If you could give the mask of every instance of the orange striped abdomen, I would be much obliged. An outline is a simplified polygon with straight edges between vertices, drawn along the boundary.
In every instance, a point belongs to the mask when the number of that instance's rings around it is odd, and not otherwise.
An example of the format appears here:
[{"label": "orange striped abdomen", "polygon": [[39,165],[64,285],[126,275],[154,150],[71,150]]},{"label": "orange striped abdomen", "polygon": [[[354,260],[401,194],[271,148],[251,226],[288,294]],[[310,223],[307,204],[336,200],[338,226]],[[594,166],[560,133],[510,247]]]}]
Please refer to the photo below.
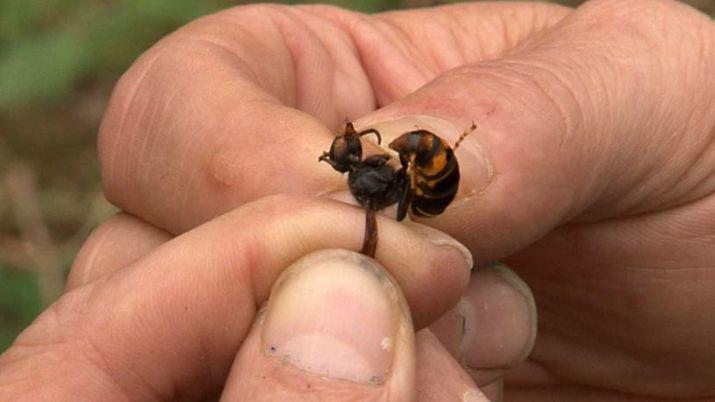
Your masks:
[{"label": "orange striped abdomen", "polygon": [[[406,170],[410,185],[409,203],[413,214],[419,216],[434,216],[442,213],[455,197],[458,189],[460,176],[458,164],[452,148],[440,137],[426,130],[415,130],[402,135],[390,143],[389,147],[399,153],[402,166]],[[403,206],[404,211],[398,211],[398,221],[405,217],[407,204]]]}]

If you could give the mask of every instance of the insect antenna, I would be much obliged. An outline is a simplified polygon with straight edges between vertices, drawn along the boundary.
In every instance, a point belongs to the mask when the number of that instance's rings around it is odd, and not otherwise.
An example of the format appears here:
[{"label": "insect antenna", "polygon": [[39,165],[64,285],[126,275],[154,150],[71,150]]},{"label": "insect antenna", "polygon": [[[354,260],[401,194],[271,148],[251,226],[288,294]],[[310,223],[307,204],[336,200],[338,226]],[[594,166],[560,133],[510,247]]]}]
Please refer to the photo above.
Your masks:
[{"label": "insect antenna", "polygon": [[377,144],[380,145],[382,140],[381,137],[381,135],[378,130],[374,129],[370,128],[372,129],[367,129],[359,132],[357,133],[359,136],[363,136],[369,134],[373,134],[376,136],[377,140]]},{"label": "insect antenna", "polygon": [[452,150],[456,151],[459,146],[464,139],[470,134],[474,131],[475,131],[477,127],[475,123],[473,121],[471,125],[467,130],[466,130],[462,133],[455,143]]},{"label": "insect antenna", "polygon": [[382,140],[380,132],[377,129],[371,128],[358,132],[355,129],[353,123],[349,119],[345,118],[345,126],[344,130],[343,135],[357,135],[361,137],[368,134],[374,134],[377,139],[377,144],[380,145]]}]

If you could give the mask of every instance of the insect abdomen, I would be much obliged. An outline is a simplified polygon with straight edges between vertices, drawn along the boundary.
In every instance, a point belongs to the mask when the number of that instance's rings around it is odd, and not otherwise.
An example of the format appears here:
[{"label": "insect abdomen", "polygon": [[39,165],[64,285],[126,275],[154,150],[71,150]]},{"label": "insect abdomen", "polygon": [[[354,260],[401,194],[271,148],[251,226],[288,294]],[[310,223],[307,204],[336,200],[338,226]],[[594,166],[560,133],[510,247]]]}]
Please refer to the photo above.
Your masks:
[{"label": "insect abdomen", "polygon": [[453,151],[445,141],[436,135],[426,130],[416,130],[402,135],[391,143],[390,147],[399,153],[403,166],[409,166],[411,197],[411,211],[418,216],[434,216],[442,213],[455,197],[458,189],[460,174],[456,158]]}]

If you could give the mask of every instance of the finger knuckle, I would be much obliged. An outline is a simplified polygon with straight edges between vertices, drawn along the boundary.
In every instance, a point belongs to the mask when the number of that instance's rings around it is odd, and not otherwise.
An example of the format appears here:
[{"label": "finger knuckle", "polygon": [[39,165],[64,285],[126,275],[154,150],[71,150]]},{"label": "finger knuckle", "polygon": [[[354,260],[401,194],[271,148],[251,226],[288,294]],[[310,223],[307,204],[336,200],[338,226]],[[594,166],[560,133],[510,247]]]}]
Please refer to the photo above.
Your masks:
[{"label": "finger knuckle", "polygon": [[146,88],[151,86],[152,77],[150,72],[157,58],[151,51],[138,59],[126,73],[122,75],[114,89],[99,130],[98,147],[100,165],[105,193],[110,200],[116,202],[120,194],[115,191],[123,178],[120,174],[122,164],[126,162],[123,158],[118,157],[123,150],[123,145],[130,143],[133,137],[142,135],[143,130],[138,130],[142,121],[142,113],[149,105],[149,98]]}]

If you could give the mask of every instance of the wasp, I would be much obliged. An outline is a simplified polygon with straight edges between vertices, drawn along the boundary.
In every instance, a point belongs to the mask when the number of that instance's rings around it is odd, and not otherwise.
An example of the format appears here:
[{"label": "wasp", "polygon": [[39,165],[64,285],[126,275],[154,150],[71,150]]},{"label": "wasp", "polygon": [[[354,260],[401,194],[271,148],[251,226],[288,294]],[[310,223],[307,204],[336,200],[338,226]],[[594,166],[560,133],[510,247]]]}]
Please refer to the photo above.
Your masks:
[{"label": "wasp", "polygon": [[348,173],[348,185],[353,196],[366,211],[366,228],[361,252],[373,258],[377,243],[377,231],[376,212],[397,203],[397,220],[402,221],[407,215],[409,209],[414,216],[429,217],[441,214],[454,199],[458,191],[460,176],[459,167],[454,153],[464,138],[477,127],[473,125],[461,135],[453,147],[440,137],[428,130],[418,129],[404,133],[390,143],[389,148],[397,152],[399,157],[399,168],[390,163],[393,158],[386,153],[370,155],[363,159],[361,137],[370,134],[376,135],[378,146],[382,140],[379,131],[373,128],[357,132],[351,122],[347,121],[343,133],[335,138],[329,151],[324,152],[318,159],[331,165],[337,172]]}]

